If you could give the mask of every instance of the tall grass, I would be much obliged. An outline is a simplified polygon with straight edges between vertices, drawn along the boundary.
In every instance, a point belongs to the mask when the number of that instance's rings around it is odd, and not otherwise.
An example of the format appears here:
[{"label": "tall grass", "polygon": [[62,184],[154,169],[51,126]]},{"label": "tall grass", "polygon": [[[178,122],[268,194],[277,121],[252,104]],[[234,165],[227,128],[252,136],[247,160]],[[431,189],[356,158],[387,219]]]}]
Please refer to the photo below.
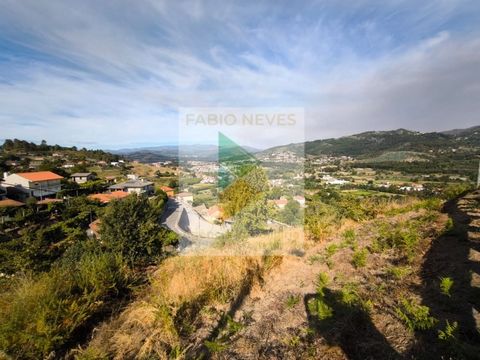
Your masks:
[{"label": "tall grass", "polygon": [[40,358],[53,354],[74,337],[74,333],[96,314],[105,309],[105,305],[109,299],[116,296],[128,286],[130,279],[129,271],[120,256],[108,253],[92,254],[88,253],[77,262],[53,267],[51,271],[37,276],[23,276],[16,279],[9,290],[0,295],[0,348],[15,358],[35,359]]},{"label": "tall grass", "polygon": [[223,312],[247,294],[252,286],[260,281],[269,262],[266,257],[226,256],[180,256],[166,259],[152,276],[150,288],[146,297],[130,305],[115,322],[103,325],[90,345],[82,354],[96,353],[107,354],[112,358],[152,358],[167,359],[173,353],[185,353],[193,343],[192,337],[199,327],[212,320],[218,322],[227,315]]}]

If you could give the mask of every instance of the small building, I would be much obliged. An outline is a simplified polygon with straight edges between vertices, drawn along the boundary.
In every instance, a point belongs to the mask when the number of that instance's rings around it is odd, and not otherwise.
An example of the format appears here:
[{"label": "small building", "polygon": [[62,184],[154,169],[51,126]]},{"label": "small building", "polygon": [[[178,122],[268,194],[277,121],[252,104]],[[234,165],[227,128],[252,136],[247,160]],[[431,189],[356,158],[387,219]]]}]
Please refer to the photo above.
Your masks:
[{"label": "small building", "polygon": [[188,192],[182,192],[178,194],[177,193],[176,198],[181,202],[192,203],[193,201],[193,194]]},{"label": "small building", "polygon": [[123,191],[129,193],[133,193],[150,195],[154,194],[154,183],[149,181],[141,180],[130,180],[125,182],[113,185],[108,188],[113,192],[118,191]]},{"label": "small building", "polygon": [[127,179],[130,180],[138,180],[140,179],[138,175],[134,174],[127,174]]},{"label": "small building", "polygon": [[160,189],[167,194],[168,197],[173,198],[174,196],[174,189],[170,187],[166,186],[161,186]]},{"label": "small building", "polygon": [[71,175],[71,180],[79,184],[85,183],[89,181],[95,180],[96,176],[92,173],[88,172],[89,173],[75,173]]},{"label": "small building", "polygon": [[0,200],[4,200],[6,197],[7,193],[6,189],[1,186],[0,187]]},{"label": "small building", "polygon": [[7,189],[7,193],[13,193],[21,200],[31,197],[43,198],[44,197],[55,196],[61,189],[61,181],[63,177],[50,171],[40,171],[38,172],[31,172],[11,174],[5,177],[2,186]]}]

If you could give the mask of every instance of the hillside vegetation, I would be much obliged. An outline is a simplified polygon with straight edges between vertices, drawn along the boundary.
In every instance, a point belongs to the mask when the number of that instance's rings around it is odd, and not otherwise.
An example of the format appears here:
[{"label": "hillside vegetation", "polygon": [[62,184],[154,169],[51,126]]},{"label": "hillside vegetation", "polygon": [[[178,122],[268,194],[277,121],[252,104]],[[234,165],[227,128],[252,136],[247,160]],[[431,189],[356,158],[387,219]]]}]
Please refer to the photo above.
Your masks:
[{"label": "hillside vegetation", "polygon": [[[202,358],[225,359],[301,359],[434,358],[475,359],[479,353],[478,333],[475,329],[480,320],[472,317],[472,305],[478,309],[478,299],[471,303],[476,290],[467,260],[477,230],[466,228],[472,212],[478,213],[479,192],[460,201],[420,200],[409,198],[398,200],[373,200],[364,206],[327,204],[323,198],[313,199],[314,221],[307,224],[306,233],[296,228],[287,229],[276,235],[262,235],[244,240],[243,244],[221,243],[213,250],[191,256],[177,256],[164,261],[152,275],[150,285],[121,314],[103,322],[87,345],[72,352],[77,359],[165,359]],[[257,249],[259,256],[240,256],[242,249]]]}]

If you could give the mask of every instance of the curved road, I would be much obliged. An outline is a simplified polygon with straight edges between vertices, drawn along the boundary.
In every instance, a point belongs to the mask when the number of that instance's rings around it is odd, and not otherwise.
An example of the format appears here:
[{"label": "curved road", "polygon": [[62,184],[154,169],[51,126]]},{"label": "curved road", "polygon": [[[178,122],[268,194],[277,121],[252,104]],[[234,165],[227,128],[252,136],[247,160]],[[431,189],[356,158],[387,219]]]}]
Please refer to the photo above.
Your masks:
[{"label": "curved road", "polygon": [[182,215],[187,216],[187,221],[189,212],[187,211],[182,203],[174,199],[169,198],[164,212],[161,219],[161,224],[167,227],[178,235],[179,235],[180,239],[178,250],[181,252],[189,252],[210,247],[215,239],[195,235],[190,232],[183,229],[179,224],[181,223]]}]

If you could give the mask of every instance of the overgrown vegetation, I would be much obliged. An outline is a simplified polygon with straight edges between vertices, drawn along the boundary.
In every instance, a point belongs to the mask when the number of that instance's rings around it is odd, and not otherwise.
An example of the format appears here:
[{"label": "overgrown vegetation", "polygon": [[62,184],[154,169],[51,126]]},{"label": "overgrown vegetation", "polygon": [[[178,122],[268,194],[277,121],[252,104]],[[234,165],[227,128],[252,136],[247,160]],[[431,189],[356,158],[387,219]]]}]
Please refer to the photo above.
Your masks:
[{"label": "overgrown vegetation", "polygon": [[[15,358],[35,359],[50,356],[58,356],[77,341],[83,331],[87,330],[107,312],[112,303],[128,296],[132,287],[142,279],[139,268],[160,258],[162,247],[176,239],[166,230],[157,226],[165,199],[161,197],[152,200],[139,196],[132,195],[121,201],[115,201],[104,210],[99,205],[81,198],[72,199],[70,203],[61,206],[62,213],[53,210],[44,214],[33,211],[25,215],[21,220],[29,225],[34,231],[2,243],[4,256],[8,256],[8,250],[16,250],[19,257],[23,254],[11,243],[25,244],[24,254],[26,259],[20,263],[15,256],[5,262],[12,274],[3,285],[3,291],[0,297],[0,348]],[[86,238],[85,231],[93,216],[98,216],[105,225],[101,233],[102,241]],[[39,222],[47,219],[47,226]]]}]

